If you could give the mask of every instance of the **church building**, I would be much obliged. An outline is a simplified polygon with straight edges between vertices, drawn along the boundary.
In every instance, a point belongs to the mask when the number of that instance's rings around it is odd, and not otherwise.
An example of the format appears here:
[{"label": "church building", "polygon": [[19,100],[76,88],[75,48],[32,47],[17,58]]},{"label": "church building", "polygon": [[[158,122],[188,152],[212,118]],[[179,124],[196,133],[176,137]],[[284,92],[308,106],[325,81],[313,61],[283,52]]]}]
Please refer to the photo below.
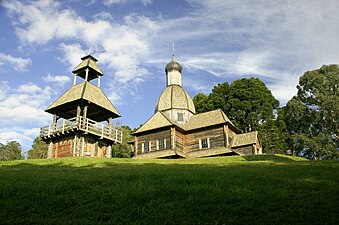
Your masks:
[{"label": "church building", "polygon": [[236,155],[251,155],[262,154],[262,149],[260,140],[256,131],[241,134],[240,132],[229,119],[221,109],[198,114],[196,114],[195,107],[192,99],[186,91],[182,87],[182,66],[178,63],[173,55],[172,59],[167,65],[165,69],[166,75],[166,87],[159,97],[155,109],[154,115],[140,127],[137,131],[133,133],[134,139],[131,143],[133,151],[134,158],[191,158],[217,156]]}]

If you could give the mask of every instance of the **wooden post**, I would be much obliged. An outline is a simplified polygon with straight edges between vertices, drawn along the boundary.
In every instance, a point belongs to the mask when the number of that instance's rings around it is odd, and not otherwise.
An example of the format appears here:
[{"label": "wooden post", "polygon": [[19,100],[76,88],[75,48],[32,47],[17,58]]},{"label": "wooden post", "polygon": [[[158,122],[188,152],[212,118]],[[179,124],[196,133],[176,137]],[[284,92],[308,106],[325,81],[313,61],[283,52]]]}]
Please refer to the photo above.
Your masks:
[{"label": "wooden post", "polygon": [[175,139],[176,131],[174,126],[172,129],[171,127],[171,147],[169,148],[174,149],[175,149]]},{"label": "wooden post", "polygon": [[54,131],[56,128],[57,119],[57,115],[55,113],[53,116],[53,123],[52,130]]},{"label": "wooden post", "polygon": [[77,107],[76,122],[77,128],[80,128],[80,120],[81,108],[79,104]]},{"label": "wooden post", "polygon": [[136,136],[135,135],[134,141],[135,139],[134,143],[135,147],[134,146],[135,153],[135,157],[138,153],[138,140]]},{"label": "wooden post", "polygon": [[84,137],[81,137],[82,145],[81,146],[82,150],[81,153],[82,151],[82,156],[86,155],[85,154],[85,148],[84,150],[85,146],[85,142]]},{"label": "wooden post", "polygon": [[89,69],[88,68],[84,71],[86,71],[85,77],[85,81],[88,81],[88,75]]},{"label": "wooden post", "polygon": [[63,120],[62,129],[62,134],[64,134],[65,126],[65,120]]},{"label": "wooden post", "polygon": [[229,146],[229,142],[228,129],[228,125],[224,125],[224,133],[225,137],[224,135],[225,139],[225,144],[226,146],[224,147],[228,147]]},{"label": "wooden post", "polygon": [[88,106],[86,105],[83,110],[83,121],[82,128],[84,128],[85,130],[86,126],[87,112]]},{"label": "wooden post", "polygon": [[113,127],[112,117],[111,117],[109,118],[108,119],[109,133],[109,137],[113,136],[112,135],[112,125]]},{"label": "wooden post", "polygon": [[53,143],[51,140],[49,144],[47,158],[52,158],[53,154],[52,150],[53,148]]},{"label": "wooden post", "polygon": [[76,157],[77,155],[77,150],[76,152],[77,148],[77,134],[75,134],[73,142],[73,157]]},{"label": "wooden post", "polygon": [[112,148],[111,144],[109,144],[107,153],[106,157],[109,158],[113,157],[112,156]]}]

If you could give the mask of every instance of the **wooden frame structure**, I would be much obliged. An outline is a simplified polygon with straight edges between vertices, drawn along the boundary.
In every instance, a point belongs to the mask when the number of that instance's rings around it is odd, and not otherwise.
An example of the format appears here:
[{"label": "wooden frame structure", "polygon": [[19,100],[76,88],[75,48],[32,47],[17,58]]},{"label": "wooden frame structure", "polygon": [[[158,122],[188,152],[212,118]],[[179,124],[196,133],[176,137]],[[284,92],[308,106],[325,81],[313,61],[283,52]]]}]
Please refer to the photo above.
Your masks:
[{"label": "wooden frame structure", "polygon": [[[49,113],[53,114],[53,123],[40,129],[40,135],[45,142],[49,144],[48,154],[48,158],[87,156],[91,156],[95,157],[99,156],[112,157],[112,144],[122,143],[122,133],[119,127],[114,126],[112,120],[120,116],[120,114],[100,88],[100,79],[103,74],[101,70],[96,64],[97,60],[93,56],[89,55],[82,58],[82,62],[74,69],[74,79],[73,86],[69,89],[48,107],[45,111]],[[98,79],[97,85],[92,84],[90,80]],[[84,79],[81,83],[77,83],[77,77]]]}]

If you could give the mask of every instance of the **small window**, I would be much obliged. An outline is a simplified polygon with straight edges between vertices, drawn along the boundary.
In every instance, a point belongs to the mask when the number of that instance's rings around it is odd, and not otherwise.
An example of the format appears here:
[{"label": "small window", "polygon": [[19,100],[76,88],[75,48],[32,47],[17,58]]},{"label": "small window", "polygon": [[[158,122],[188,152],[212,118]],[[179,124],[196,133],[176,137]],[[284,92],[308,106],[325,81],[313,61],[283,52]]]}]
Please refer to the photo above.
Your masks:
[{"label": "small window", "polygon": [[149,142],[145,142],[144,145],[144,151],[145,153],[149,152]]},{"label": "small window", "polygon": [[201,149],[206,148],[210,148],[210,145],[209,138],[205,138],[207,139],[200,139],[199,142],[199,148]]},{"label": "small window", "polygon": [[177,113],[178,119],[178,121],[182,121],[180,122],[184,121],[184,114],[182,113]]},{"label": "small window", "polygon": [[164,139],[160,139],[162,140],[158,140],[158,149],[161,150],[165,149],[166,147],[166,140]]}]

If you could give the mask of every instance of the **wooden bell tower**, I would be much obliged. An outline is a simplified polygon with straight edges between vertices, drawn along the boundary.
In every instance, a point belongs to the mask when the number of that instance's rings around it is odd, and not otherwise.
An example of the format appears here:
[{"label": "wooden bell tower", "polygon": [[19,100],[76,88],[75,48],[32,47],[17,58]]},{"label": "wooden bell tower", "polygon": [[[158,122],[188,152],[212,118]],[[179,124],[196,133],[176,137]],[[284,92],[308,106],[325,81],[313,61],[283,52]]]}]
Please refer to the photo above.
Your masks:
[{"label": "wooden bell tower", "polygon": [[[49,125],[41,128],[40,135],[43,140],[49,144],[48,154],[48,158],[71,157],[91,156],[92,157],[112,157],[112,144],[121,143],[122,137],[122,133],[119,128],[115,127],[112,122],[113,119],[121,116],[117,110],[100,88],[100,84],[103,73],[96,63],[98,61],[91,54],[81,58],[82,62],[73,70],[74,77],[73,86],[69,89],[48,107],[45,111],[53,115],[53,122]],[[96,85],[90,82],[97,79]],[[78,83],[77,80],[79,76],[82,81]]]}]

